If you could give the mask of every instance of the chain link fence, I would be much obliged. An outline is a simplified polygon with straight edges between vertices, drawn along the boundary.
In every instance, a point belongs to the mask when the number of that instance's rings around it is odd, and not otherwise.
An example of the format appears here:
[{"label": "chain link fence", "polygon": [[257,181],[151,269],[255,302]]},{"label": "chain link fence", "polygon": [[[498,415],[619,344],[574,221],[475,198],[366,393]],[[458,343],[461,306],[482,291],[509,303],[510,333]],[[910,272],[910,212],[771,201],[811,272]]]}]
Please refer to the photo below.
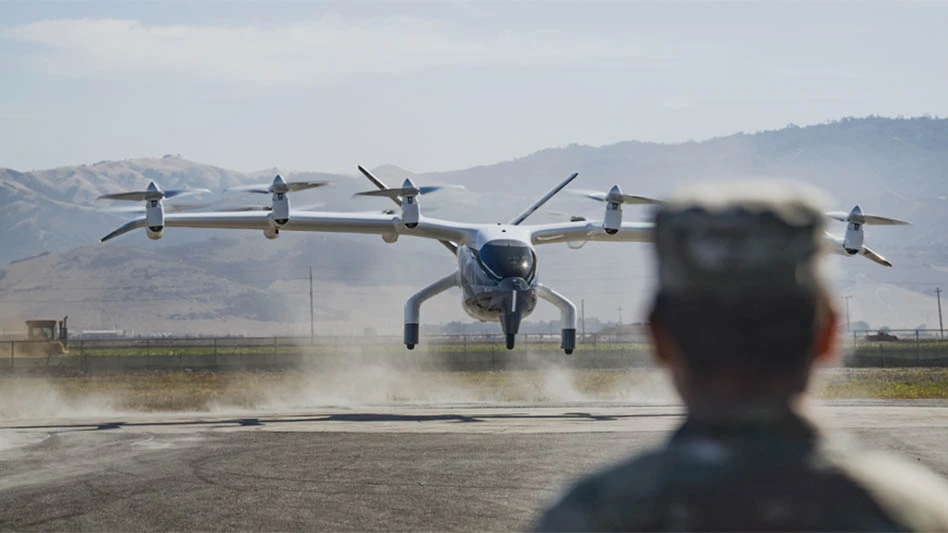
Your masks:
[{"label": "chain link fence", "polygon": [[473,371],[533,368],[547,360],[563,361],[578,367],[603,368],[619,368],[650,365],[649,345],[638,336],[590,335],[578,339],[584,355],[565,355],[560,348],[560,334],[519,334],[516,350],[508,351],[501,334],[430,335],[411,351],[404,347],[401,337],[389,336],[249,337],[224,337],[71,339],[66,353],[60,354],[54,349],[44,352],[48,345],[42,341],[9,341],[4,362],[0,362],[0,372],[88,373],[169,370],[276,370],[319,367],[324,364],[369,364],[374,363],[423,369]]},{"label": "chain link fence", "polygon": [[[230,337],[71,339],[66,352],[45,341],[8,341],[0,347],[0,373],[101,373],[134,371],[271,370],[310,368],[333,364],[380,364],[438,370],[478,371],[532,368],[552,362],[575,368],[617,369],[652,366],[650,346],[643,332],[615,335],[596,334],[580,335],[576,352],[568,357],[559,349],[559,334],[522,334],[514,351],[505,350],[503,334],[442,335],[426,337],[413,351],[404,348],[401,337],[392,336]],[[939,330],[887,330],[883,331],[855,331],[845,334],[843,355],[838,364],[847,367],[948,367],[948,343]]]},{"label": "chain link fence", "polygon": [[853,330],[846,340],[847,349],[844,358],[845,367],[948,367],[948,342],[942,330],[924,329],[907,330],[903,329],[899,330],[881,329],[883,330]]}]

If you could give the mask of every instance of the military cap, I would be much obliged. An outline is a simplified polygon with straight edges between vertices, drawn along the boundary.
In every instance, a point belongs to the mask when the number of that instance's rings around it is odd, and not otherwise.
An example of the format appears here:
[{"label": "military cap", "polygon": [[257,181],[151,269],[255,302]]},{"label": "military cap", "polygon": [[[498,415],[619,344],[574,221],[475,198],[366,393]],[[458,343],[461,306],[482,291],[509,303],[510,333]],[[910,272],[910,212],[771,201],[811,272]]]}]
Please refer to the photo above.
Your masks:
[{"label": "military cap", "polygon": [[683,191],[662,205],[655,216],[654,241],[656,246],[659,290],[670,295],[720,296],[726,299],[753,291],[771,294],[792,291],[812,291],[823,284],[820,261],[824,251],[825,203],[821,192],[800,183],[762,180],[749,182],[699,185]]}]

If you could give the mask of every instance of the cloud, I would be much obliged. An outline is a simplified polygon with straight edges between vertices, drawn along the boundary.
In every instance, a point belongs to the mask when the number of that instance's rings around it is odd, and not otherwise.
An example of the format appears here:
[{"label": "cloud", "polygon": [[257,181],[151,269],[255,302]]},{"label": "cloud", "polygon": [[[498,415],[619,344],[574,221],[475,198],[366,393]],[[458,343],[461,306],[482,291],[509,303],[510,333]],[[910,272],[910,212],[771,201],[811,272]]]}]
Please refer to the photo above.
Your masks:
[{"label": "cloud", "polygon": [[326,17],[318,20],[271,27],[247,26],[149,25],[135,20],[107,19],[74,19],[38,21],[4,29],[0,34],[5,39],[44,46],[41,59],[46,70],[65,75],[130,74],[184,74],[205,79],[280,84],[320,84],[368,74],[403,74],[444,67],[522,67],[579,64],[621,64],[653,58],[639,44],[597,36],[580,36],[549,31],[497,31],[485,36],[465,33],[445,23],[421,18],[399,17],[373,22],[352,21],[336,17]]}]

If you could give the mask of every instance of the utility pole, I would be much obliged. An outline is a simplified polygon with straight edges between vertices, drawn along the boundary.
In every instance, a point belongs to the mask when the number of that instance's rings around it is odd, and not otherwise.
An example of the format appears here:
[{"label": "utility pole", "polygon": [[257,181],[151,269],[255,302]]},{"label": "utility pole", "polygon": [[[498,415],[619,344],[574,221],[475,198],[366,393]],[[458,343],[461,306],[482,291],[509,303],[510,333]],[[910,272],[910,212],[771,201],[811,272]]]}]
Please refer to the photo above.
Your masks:
[{"label": "utility pole", "polygon": [[310,336],[311,344],[315,343],[314,342],[315,329],[314,327],[315,323],[314,318],[314,297],[313,280],[312,265],[309,268],[309,292],[310,314]]},{"label": "utility pole", "polygon": [[618,314],[618,325],[621,329],[622,323],[622,307],[621,305],[617,308]]},{"label": "utility pole", "polygon": [[941,338],[944,338],[944,333],[942,317],[942,310],[940,300],[940,295],[942,291],[940,288],[936,288],[936,294],[938,306],[939,321],[939,325],[940,333]]},{"label": "utility pole", "polygon": [[850,300],[852,297],[852,295],[843,296],[846,306],[846,329],[848,333],[852,331],[851,327],[850,314]]}]

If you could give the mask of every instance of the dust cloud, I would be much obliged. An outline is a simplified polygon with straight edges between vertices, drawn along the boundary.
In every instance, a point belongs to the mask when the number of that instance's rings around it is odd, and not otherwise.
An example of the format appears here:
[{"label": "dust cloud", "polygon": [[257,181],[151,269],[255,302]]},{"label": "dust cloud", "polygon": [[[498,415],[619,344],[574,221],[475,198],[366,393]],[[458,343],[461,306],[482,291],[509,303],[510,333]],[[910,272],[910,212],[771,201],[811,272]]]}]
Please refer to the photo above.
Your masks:
[{"label": "dust cloud", "polygon": [[[269,379],[261,379],[249,388],[244,380],[236,379],[223,398],[254,397],[253,407],[265,409],[295,409],[325,406],[353,407],[390,404],[433,406],[468,404],[502,405],[523,404],[554,404],[617,401],[651,404],[663,404],[677,401],[670,383],[661,371],[655,369],[597,370],[575,369],[561,363],[549,352],[518,354],[526,356],[515,359],[521,365],[515,369],[463,371],[449,368],[444,358],[417,352],[394,351],[369,357],[347,356],[324,357],[293,372]],[[508,353],[500,352],[497,358],[502,360]],[[231,407],[219,402],[215,408]]]},{"label": "dust cloud", "polygon": [[97,417],[117,414],[115,398],[106,392],[76,390],[59,380],[31,377],[0,378],[0,423],[11,420],[24,419],[74,418],[87,417]]},{"label": "dust cloud", "polygon": [[[401,350],[367,353],[352,351],[311,355],[295,368],[281,371],[242,370],[209,372],[153,372],[45,377],[23,376],[0,377],[0,424],[31,419],[76,419],[107,418],[133,413],[185,412],[228,413],[244,410],[295,410],[325,407],[359,408],[372,406],[533,405],[577,404],[593,402],[624,402],[640,404],[665,404],[678,401],[662,371],[651,368],[616,370],[591,370],[572,368],[572,361],[552,352],[497,352],[490,361],[468,360],[485,354],[430,354],[422,351],[408,352]],[[583,357],[580,352],[569,357]]]}]

